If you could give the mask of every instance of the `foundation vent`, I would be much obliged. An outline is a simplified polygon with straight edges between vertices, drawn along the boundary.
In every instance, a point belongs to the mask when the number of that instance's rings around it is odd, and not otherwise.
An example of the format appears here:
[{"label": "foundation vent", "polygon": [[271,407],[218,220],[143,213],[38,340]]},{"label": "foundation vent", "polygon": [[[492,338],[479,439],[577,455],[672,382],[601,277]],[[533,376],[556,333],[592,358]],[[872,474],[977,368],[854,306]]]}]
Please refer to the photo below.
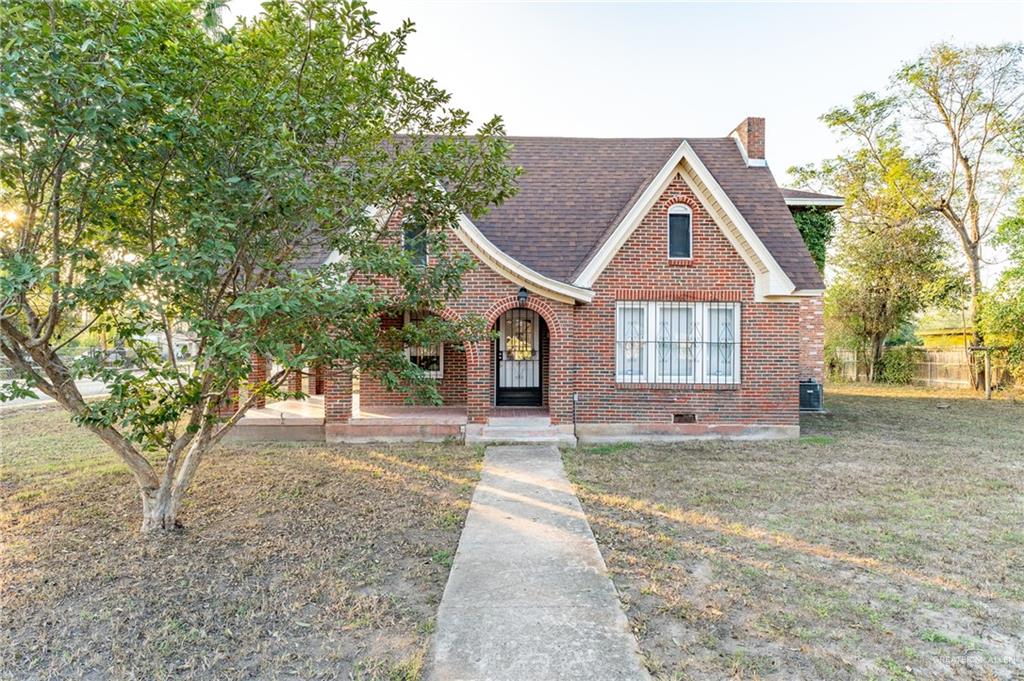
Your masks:
[{"label": "foundation vent", "polygon": [[691,423],[697,423],[696,414],[692,413],[677,413],[672,415],[673,423],[682,423],[686,424]]}]

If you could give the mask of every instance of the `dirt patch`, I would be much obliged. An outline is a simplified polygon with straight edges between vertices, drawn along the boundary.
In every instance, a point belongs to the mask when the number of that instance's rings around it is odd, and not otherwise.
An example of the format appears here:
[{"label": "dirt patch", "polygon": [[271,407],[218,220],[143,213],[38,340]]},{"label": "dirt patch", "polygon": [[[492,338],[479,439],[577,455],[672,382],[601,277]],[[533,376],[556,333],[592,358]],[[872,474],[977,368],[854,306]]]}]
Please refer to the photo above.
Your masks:
[{"label": "dirt patch", "polygon": [[235,445],[222,447],[203,465],[183,514],[184,531],[151,540],[137,534],[140,506],[131,476],[94,437],[71,426],[59,411],[37,410],[0,415],[3,468],[0,563],[0,678],[122,679],[257,678],[418,679],[435,615],[480,466],[482,451],[452,445],[362,446]]},{"label": "dirt patch", "polygon": [[701,443],[660,447],[600,446],[566,453],[566,462],[652,673],[664,679],[768,678],[779,679],[891,678],[1014,679],[1024,676],[1024,406],[1008,401],[986,402],[947,392],[936,398],[923,391],[857,389],[829,389],[827,403],[832,415],[805,417],[801,442]]}]

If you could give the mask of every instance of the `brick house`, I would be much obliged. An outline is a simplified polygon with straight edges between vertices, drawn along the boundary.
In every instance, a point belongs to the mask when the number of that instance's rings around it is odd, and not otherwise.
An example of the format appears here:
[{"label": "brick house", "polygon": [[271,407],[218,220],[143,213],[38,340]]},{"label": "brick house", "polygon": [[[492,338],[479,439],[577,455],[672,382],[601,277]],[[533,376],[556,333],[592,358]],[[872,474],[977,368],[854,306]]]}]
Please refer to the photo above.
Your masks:
[{"label": "brick house", "polygon": [[[259,409],[242,421],[240,437],[337,440],[422,439],[600,441],[694,437],[796,437],[799,432],[799,381],[823,379],[822,279],[795,226],[791,210],[842,203],[837,197],[780,189],[766,163],[764,119],[748,118],[726,137],[670,139],[513,138],[512,162],[524,168],[518,194],[474,223],[467,218],[449,236],[451,248],[471,254],[478,266],[463,278],[464,293],[443,314],[482,316],[495,328],[497,341],[409,349],[410,359],[434,376],[446,406],[429,408],[408,406],[406,394],[385,391],[374,377],[333,368],[309,379],[310,404]],[[401,218],[389,226],[401,232]]]}]

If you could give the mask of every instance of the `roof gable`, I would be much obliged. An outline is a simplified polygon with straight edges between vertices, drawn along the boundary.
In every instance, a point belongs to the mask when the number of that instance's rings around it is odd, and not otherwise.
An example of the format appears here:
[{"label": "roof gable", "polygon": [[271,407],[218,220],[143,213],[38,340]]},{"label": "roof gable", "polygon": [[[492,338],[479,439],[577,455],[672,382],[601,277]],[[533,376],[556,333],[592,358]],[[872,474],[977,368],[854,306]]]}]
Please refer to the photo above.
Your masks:
[{"label": "roof gable", "polygon": [[611,139],[512,137],[511,163],[524,167],[517,194],[473,223],[497,247],[530,269],[562,281],[572,281],[574,273],[605,235],[610,232],[679,145],[682,139]]},{"label": "roof gable", "polygon": [[474,222],[481,232],[496,247],[529,268],[553,279],[585,285],[578,277],[633,209],[685,140],[765,247],[796,289],[821,289],[822,279],[797,230],[783,196],[767,166],[748,166],[733,138],[569,138],[511,137],[511,162],[524,167],[517,195]]}]

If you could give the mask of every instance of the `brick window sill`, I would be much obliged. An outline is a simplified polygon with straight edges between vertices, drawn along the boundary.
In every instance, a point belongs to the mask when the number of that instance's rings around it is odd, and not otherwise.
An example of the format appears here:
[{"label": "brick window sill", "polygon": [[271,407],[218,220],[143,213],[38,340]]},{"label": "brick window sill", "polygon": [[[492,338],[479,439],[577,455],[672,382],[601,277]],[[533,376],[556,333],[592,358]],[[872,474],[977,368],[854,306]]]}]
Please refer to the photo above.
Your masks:
[{"label": "brick window sill", "polygon": [[693,267],[697,265],[697,260],[690,258],[692,259],[668,259],[668,266],[673,267]]}]

